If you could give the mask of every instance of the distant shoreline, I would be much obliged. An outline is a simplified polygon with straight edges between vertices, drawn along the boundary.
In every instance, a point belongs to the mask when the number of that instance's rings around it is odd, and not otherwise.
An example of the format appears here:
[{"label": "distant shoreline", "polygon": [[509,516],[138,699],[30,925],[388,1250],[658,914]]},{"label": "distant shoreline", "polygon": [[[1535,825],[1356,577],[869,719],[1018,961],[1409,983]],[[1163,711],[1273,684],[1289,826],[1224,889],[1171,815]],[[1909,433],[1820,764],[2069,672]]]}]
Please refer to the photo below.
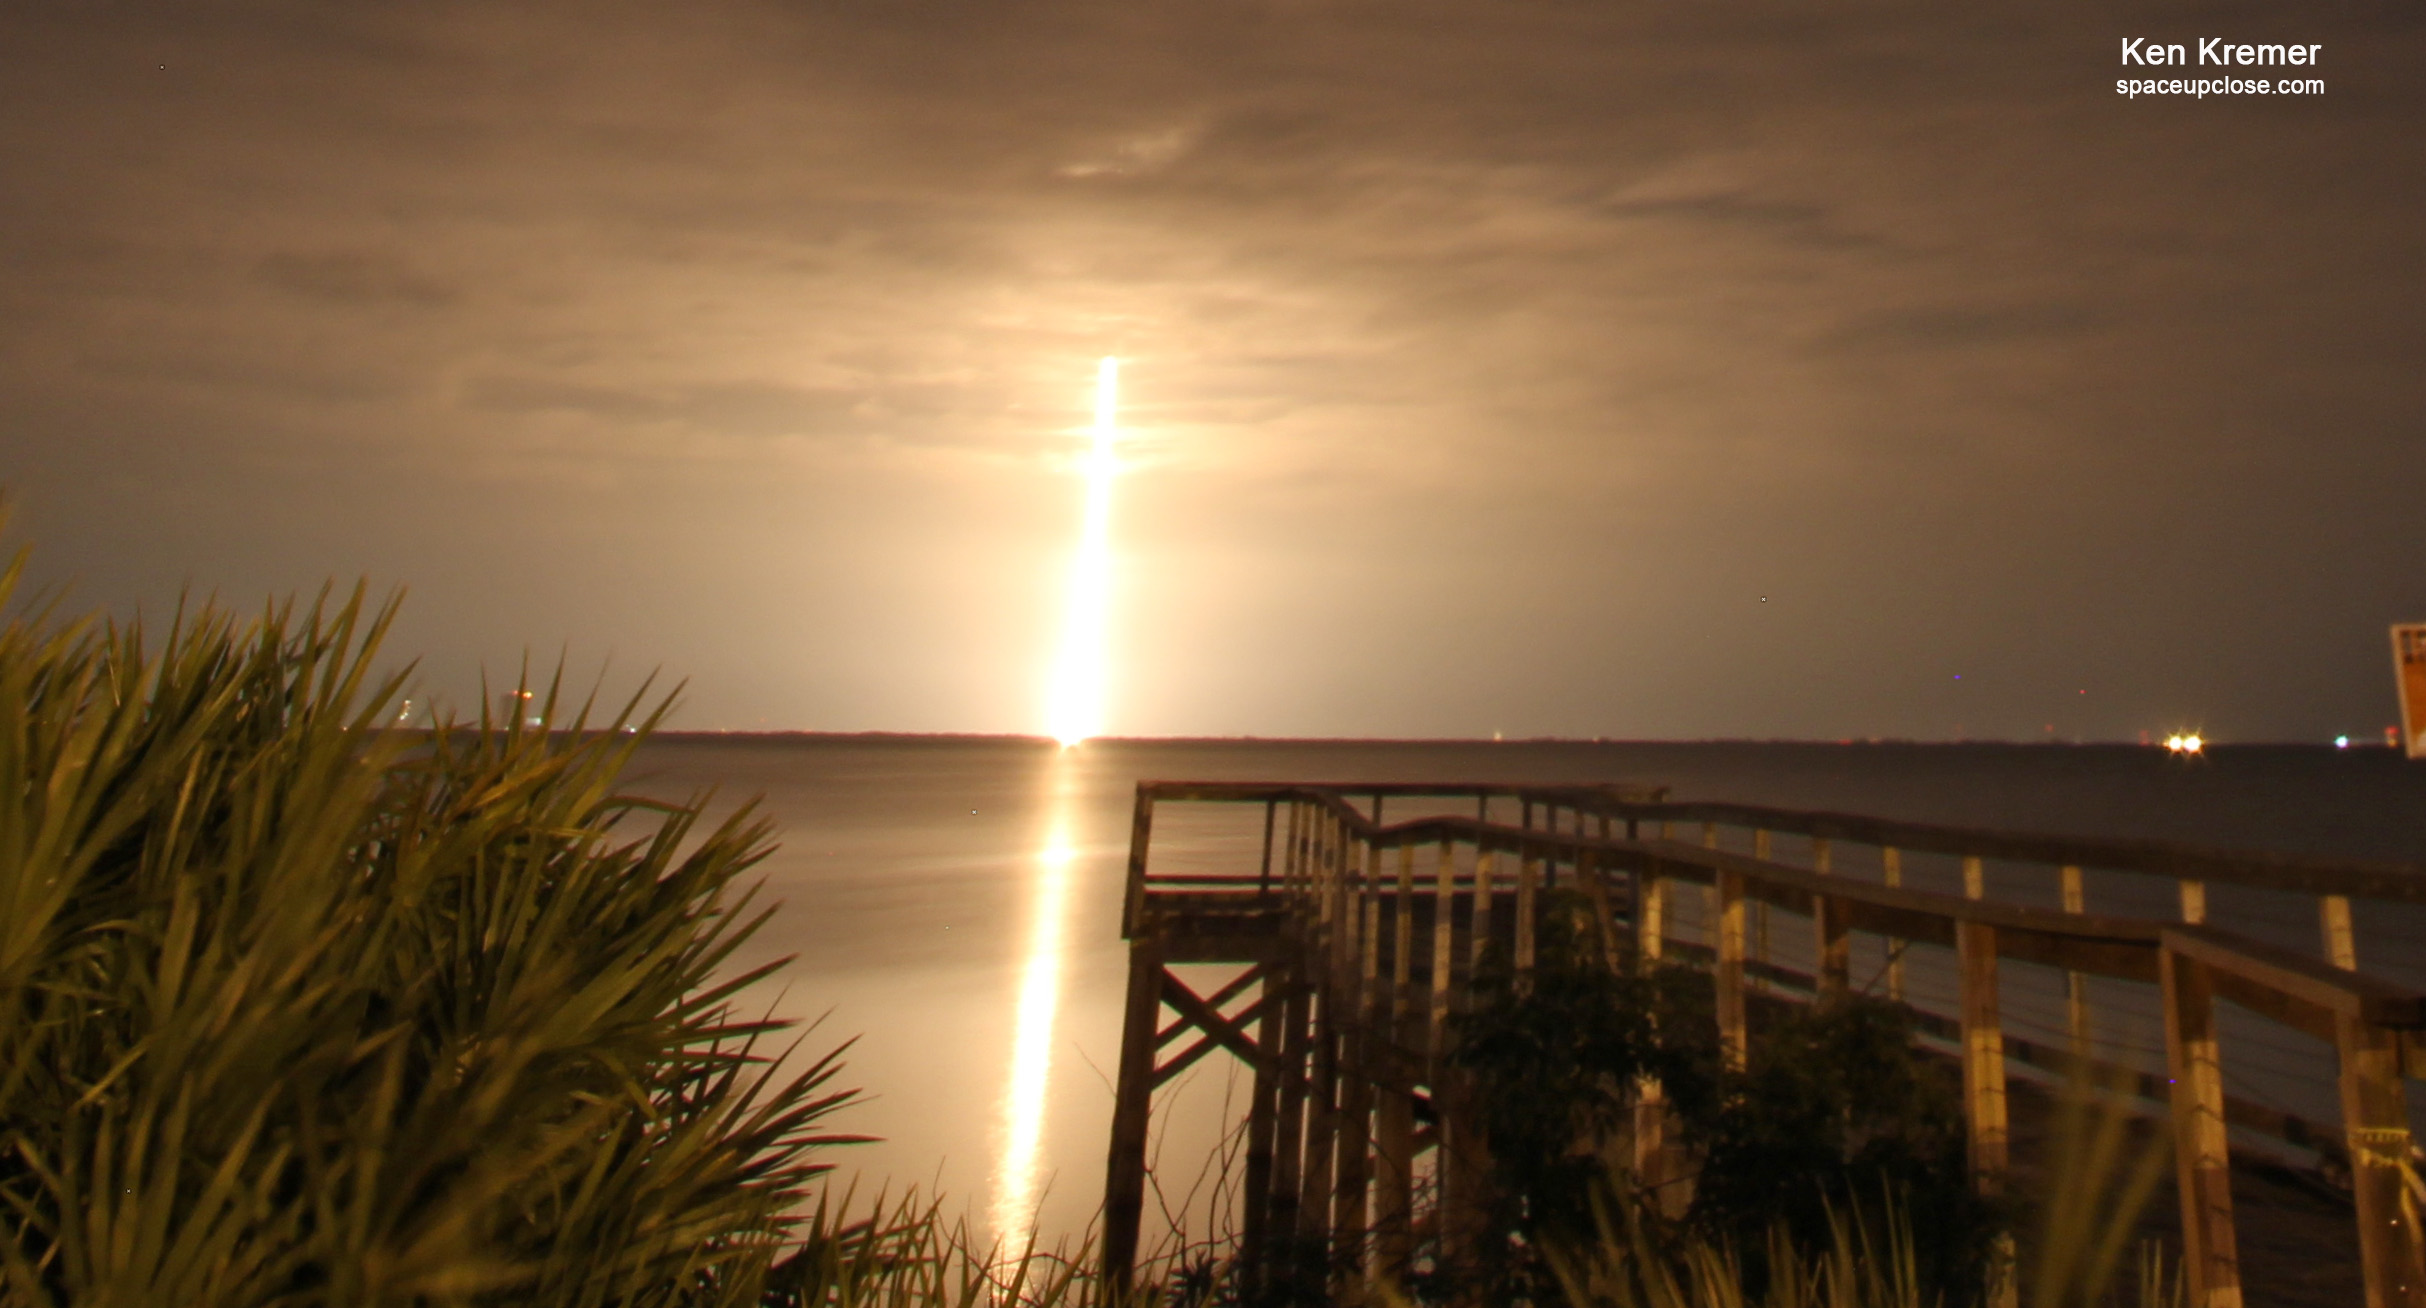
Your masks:
[{"label": "distant shoreline", "polygon": [[[1172,736],[1101,736],[1085,743],[1096,746],[1195,746],[1237,744],[1358,747],[1474,747],[1478,746],[1659,747],[1694,746],[1786,747],[2002,748],[2037,749],[2056,747],[2164,752],[2162,745],[2117,739],[2086,740],[1979,738],[1940,740],[1887,737],[1826,739],[1717,737],[1707,738],[1547,737],[1504,738],[1468,737],[1391,738],[1268,736]],[[775,742],[882,744],[995,744],[1053,748],[1058,743],[1050,736],[1013,733],[703,729],[658,729],[651,740],[673,742],[753,740]],[[2346,747],[2325,742],[2260,740],[2221,742],[2209,740],[2205,749],[2304,749],[2340,753],[2367,751],[2400,752],[2379,742],[2354,740]]]}]

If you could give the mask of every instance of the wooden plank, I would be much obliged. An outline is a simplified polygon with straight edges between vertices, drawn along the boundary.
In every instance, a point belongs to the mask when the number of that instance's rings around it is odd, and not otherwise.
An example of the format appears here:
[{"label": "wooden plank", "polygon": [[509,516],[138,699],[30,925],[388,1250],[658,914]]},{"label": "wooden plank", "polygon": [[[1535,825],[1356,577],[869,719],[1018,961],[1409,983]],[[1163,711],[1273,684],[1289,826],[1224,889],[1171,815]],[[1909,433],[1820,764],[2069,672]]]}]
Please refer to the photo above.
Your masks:
[{"label": "wooden plank", "polygon": [[1234,1020],[1225,1017],[1212,1004],[1200,998],[1166,969],[1163,979],[1162,1002],[1180,1011],[1184,1019],[1204,1034],[1190,1048],[1153,1070],[1152,1085],[1157,1089],[1217,1047],[1224,1048],[1252,1068],[1262,1069],[1262,1054],[1255,1041],[1246,1036],[1245,1026],[1261,1015],[1262,999]]},{"label": "wooden plank", "polygon": [[1819,998],[1825,1001],[1841,1000],[1849,992],[1850,936],[1844,902],[1832,897],[1821,897],[1816,902],[1817,911],[1814,916],[1818,967],[1817,987]]},{"label": "wooden plank", "polygon": [[1154,935],[1148,934],[1132,939],[1106,1183],[1104,1272],[1112,1297],[1126,1300],[1134,1273],[1141,1225],[1156,1026],[1161,1006],[1160,983],[1166,975]]},{"label": "wooden plank", "polygon": [[[1752,966],[1747,970],[1747,978],[1755,982],[1763,978],[1771,961],[1770,944],[1769,896],[1765,893],[1775,888],[1772,883],[1758,881],[1747,884],[1749,944],[1748,953]],[[1771,833],[1764,828],[1755,830],[1753,860],[1765,864],[1771,862]],[[1758,987],[1765,993],[1769,990],[1764,983]]]},{"label": "wooden plank", "polygon": [[2011,927],[1998,927],[1999,950],[2002,958],[2042,965],[2090,975],[2152,983],[2157,980],[2154,943],[2068,936],[2057,931]]},{"label": "wooden plank", "polygon": [[[2164,841],[2085,838],[1950,827],[1853,815],[1714,802],[1670,803],[1650,797],[1665,789],[1525,787],[1494,783],[1413,784],[1346,782],[1315,785],[1169,781],[1139,782],[1140,790],[1169,801],[1262,802],[1268,799],[1319,801],[1345,808],[1336,795],[1348,792],[1416,796],[1574,796],[1595,810],[1632,820],[1699,821],[1712,830],[1721,822],[1885,847],[2055,865],[2069,863],[2185,879],[2248,885],[2301,893],[2426,904],[2426,866],[2220,849]],[[1354,822],[1359,831],[1372,825],[1359,815]]]},{"label": "wooden plank", "polygon": [[1284,888],[1294,894],[1299,887],[1299,871],[1302,860],[1302,826],[1305,820],[1306,808],[1302,803],[1292,801],[1289,806],[1289,823],[1284,855],[1282,880]]},{"label": "wooden plank", "polygon": [[2169,927],[2162,932],[2165,947],[2299,1001],[2373,1025],[2406,1028],[2426,1027],[2426,996],[2360,972],[2342,969],[2320,959],[2204,927]]},{"label": "wooden plank", "polygon": [[1998,944],[1994,927],[1976,923],[1963,923],[1957,933],[1963,1077],[1971,1165],[1976,1183],[1991,1194],[2001,1189],[2009,1167],[2010,1137],[1999,994]]},{"label": "wooden plank", "polygon": [[1256,1006],[1260,1009],[1257,1040],[1258,1058],[1251,1092],[1247,1148],[1241,1203],[1240,1273],[1244,1295],[1250,1302],[1261,1293],[1270,1247],[1274,1157],[1280,1094],[1287,993],[1291,986],[1283,970],[1269,966],[1259,969],[1263,987]]},{"label": "wooden plank", "polygon": [[[1436,1088],[1434,1104],[1440,1115],[1438,1168],[1442,1180],[1440,1245],[1449,1268],[1470,1274],[1475,1267],[1479,1243],[1488,1231],[1490,1203],[1487,1191],[1491,1165],[1489,1144],[1472,1088],[1461,1075],[1444,1078],[1446,1087]],[[1479,1304],[1482,1300],[1469,1298],[1466,1302]]]},{"label": "wooden plank", "polygon": [[[1229,1002],[1261,982],[1260,968],[1251,964],[1213,995],[1202,1000],[1203,1004],[1217,1012],[1225,1011]],[[1183,1017],[1158,1031],[1156,1039],[1157,1049],[1165,1047],[1187,1031],[1196,1028],[1193,1020]],[[1249,1018],[1243,1015],[1235,1020],[1242,1026]],[[1176,984],[1178,979],[1172,976],[1171,981]]]},{"label": "wooden plank", "polygon": [[2092,838],[1955,827],[1829,812],[1793,810],[1723,802],[1613,804],[1619,816],[1765,828],[1883,847],[2049,865],[2072,864],[2297,892],[2426,904],[2426,866],[2223,849],[2157,840]]},{"label": "wooden plank", "polygon": [[[1412,1267],[1413,1241],[1415,1130],[1412,1088],[1398,1068],[1386,1080],[1377,1075],[1374,1199],[1376,1237],[1373,1276],[1388,1292],[1404,1285]],[[1394,1055],[1426,1048],[1427,1008],[1414,991],[1412,967],[1414,884],[1414,846],[1402,845],[1398,850],[1392,979],[1388,1012]]]},{"label": "wooden plank", "polygon": [[1495,873],[1495,850],[1478,849],[1473,881],[1470,923],[1470,966],[1479,969],[1492,936],[1492,911],[1496,894]]},{"label": "wooden plank", "polygon": [[[1889,999],[1902,1003],[1905,993],[1904,941],[1891,935],[1886,942],[1888,961],[1886,968],[1886,983]],[[1893,846],[1881,846],[1882,886],[1897,890],[1902,884],[1900,849]]]},{"label": "wooden plank", "polygon": [[1578,881],[1592,905],[1595,930],[1599,941],[1602,965],[1614,972],[1626,967],[1626,941],[1621,937],[1607,877],[1595,873]]},{"label": "wooden plank", "polygon": [[2368,1308],[2419,1308],[2426,1303],[2426,1234],[2421,1233],[2418,1201],[2404,1193],[2413,1166],[2412,1133],[2404,1090],[2399,1033],[2343,1013],[2339,1019],[2340,1087]]},{"label": "wooden plank", "polygon": [[1270,1226],[1275,1258],[1294,1243],[1298,1227],[1304,1159],[1304,1126],[1309,1085],[1308,1068],[1310,1045],[1309,1013],[1313,1000],[1313,987],[1307,983],[1302,952],[1292,962],[1292,984],[1285,1000],[1280,1089],[1276,1119],[1276,1143],[1271,1177]]},{"label": "wooden plank", "polygon": [[1362,1055],[1365,1032],[1361,1023],[1343,1031],[1334,1168],[1334,1195],[1330,1229],[1333,1303],[1358,1303],[1364,1299],[1370,1241],[1374,1088],[1366,1074]]},{"label": "wooden plank", "polygon": [[1747,1048],[1745,962],[1745,899],[1742,873],[1728,871],[1719,873],[1716,884],[1716,958],[1713,965],[1716,1011],[1722,1055],[1728,1066],[1739,1069],[1745,1065]]},{"label": "wooden plank", "polygon": [[2230,1188],[2228,1135],[2209,969],[2203,962],[2167,947],[2160,956],[2168,1067],[2183,1238],[2184,1273],[2193,1308],[2240,1308],[2242,1298]]},{"label": "wooden plank", "polygon": [[1436,892],[1433,899],[1434,927],[1434,946],[1432,968],[1432,995],[1429,1045],[1434,1058],[1446,1056],[1455,959],[1453,926],[1455,893],[1455,846],[1445,839],[1439,846],[1436,867]]},{"label": "wooden plank", "polygon": [[1661,961],[1665,941],[1667,880],[1655,866],[1637,874],[1635,914],[1635,954],[1638,967],[1647,971]]},{"label": "wooden plank", "polygon": [[1392,910],[1392,986],[1399,1013],[1406,1012],[1410,997],[1405,994],[1411,984],[1415,901],[1414,846],[1407,845],[1397,848],[1397,891]]},{"label": "wooden plank", "polygon": [[1133,800],[1132,826],[1123,909],[1123,937],[1134,937],[1141,930],[1154,801],[1146,785],[1141,782]]},{"label": "wooden plank", "polygon": [[[1339,1123],[1339,1052],[1345,1026],[1339,1006],[1341,996],[1325,968],[1324,981],[1318,984],[1308,1071],[1310,1080],[1306,1104],[1306,1131],[1298,1229],[1302,1250],[1310,1254],[1328,1246],[1334,1181],[1334,1149]],[[1300,1284],[1320,1284],[1318,1268],[1306,1268],[1316,1279]]]},{"label": "wooden plank", "polygon": [[[2070,1048],[2076,1058],[2087,1058],[2092,1047],[2092,1028],[2087,976],[2080,968],[2066,970],[2067,1029]],[[2068,864],[2059,868],[2059,890],[2063,912],[2077,917],[2085,912],[2085,888],[2082,869],[2078,865]]]},{"label": "wooden plank", "polygon": [[1520,859],[1516,890],[1515,919],[1513,926],[1513,962],[1518,974],[1529,974],[1535,966],[1537,879],[1542,862],[1529,854]]},{"label": "wooden plank", "polygon": [[1387,1290],[1402,1290],[1411,1271],[1413,1250],[1412,1236],[1415,1136],[1411,1098],[1405,1092],[1385,1087],[1377,1092],[1376,1126],[1374,1279]]},{"label": "wooden plank", "polygon": [[2349,971],[2357,968],[2354,930],[2349,896],[2327,895],[2319,898],[2320,929],[2325,956],[2333,965]]}]

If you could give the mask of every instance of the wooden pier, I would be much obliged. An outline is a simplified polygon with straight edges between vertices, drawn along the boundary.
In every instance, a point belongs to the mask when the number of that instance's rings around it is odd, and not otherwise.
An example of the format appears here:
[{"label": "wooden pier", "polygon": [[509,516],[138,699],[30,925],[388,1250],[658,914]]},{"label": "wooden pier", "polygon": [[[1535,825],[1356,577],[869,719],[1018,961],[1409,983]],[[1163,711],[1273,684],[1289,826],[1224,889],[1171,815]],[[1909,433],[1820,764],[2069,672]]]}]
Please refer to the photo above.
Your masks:
[{"label": "wooden pier", "polygon": [[[1863,982],[1914,1005],[1925,1031],[1959,1062],[1975,1182],[1994,1188],[2011,1164],[2008,1078],[2048,1079],[2084,1065],[2120,1084],[2172,1133],[2189,1301],[2204,1308],[2243,1303],[2230,1165],[2234,1148],[2260,1149],[2331,1176],[2348,1190],[2368,1308],[2426,1308],[2426,1259],[2406,1079],[2426,1077],[2426,995],[2366,970],[2353,920],[2426,908],[2426,869],[2238,853],[2164,843],[2003,833],[1731,804],[1668,802],[1664,791],[1624,787],[1144,782],[1136,796],[1122,923],[1131,949],[1106,1190],[1105,1270],[1124,1284],[1137,1270],[1153,1094],[1207,1056],[1235,1058],[1253,1071],[1238,1221],[1238,1266],[1250,1292],[1280,1276],[1335,1303],[1367,1303],[1376,1285],[1403,1282],[1420,1240],[1450,1257],[1474,1238],[1482,1176],[1468,1091],[1445,1059],[1451,1027],[1487,941],[1528,970],[1544,894],[1562,886],[1589,896],[1608,955],[1626,968],[1683,960],[1710,972],[1723,1047],[1742,1059],[1751,1000],[1813,1003]],[[2303,1113],[2230,1089],[2241,1045],[2218,1032],[2251,1024],[2313,1038],[2336,1083],[2339,1112]],[[2305,945],[2225,930],[2207,921],[2210,890],[2263,896],[2306,920]],[[2163,1071],[2109,1056],[2099,1031],[2130,1019],[2134,1001],[2162,1031]],[[1632,1153],[1645,1175],[1674,1162],[1653,1088],[1636,1117]],[[1170,837],[1207,805],[1231,819],[1224,838]],[[1172,968],[1232,964],[1236,975],[1199,992]],[[1807,925],[1775,934],[1773,915]],[[1432,1201],[1418,1213],[1418,1176]]]}]

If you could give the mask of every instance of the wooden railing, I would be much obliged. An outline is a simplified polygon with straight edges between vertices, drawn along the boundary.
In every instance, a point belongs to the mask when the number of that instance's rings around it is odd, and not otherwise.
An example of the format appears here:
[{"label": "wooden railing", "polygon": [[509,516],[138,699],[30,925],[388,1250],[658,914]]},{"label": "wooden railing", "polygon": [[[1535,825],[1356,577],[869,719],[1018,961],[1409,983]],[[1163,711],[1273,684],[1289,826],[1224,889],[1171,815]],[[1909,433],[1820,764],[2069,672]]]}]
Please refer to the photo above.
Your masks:
[{"label": "wooden railing", "polygon": [[[1457,1153],[1461,1093],[1439,1056],[1485,942],[1498,942],[1520,970],[1532,966],[1541,895],[1563,884],[1590,895],[1612,957],[1629,967],[1682,958],[1711,971],[1724,1049],[1742,1057],[1750,997],[1821,1002],[1850,988],[1857,940],[1881,961],[1876,983],[1912,1002],[1961,1063],[1973,1169],[1983,1185],[2000,1185],[2009,1161],[2007,1076],[2094,1066],[2128,1079],[2172,1124],[2186,1269],[2197,1304],[2240,1302],[2228,1166],[2232,1132],[2347,1175],[2370,1306],[2426,1306],[2426,1241],[2421,1240],[2404,1078],[2426,1076],[2426,997],[2358,967],[2352,905],[2426,906],[2426,870],[2126,841],[2004,833],[1730,804],[1668,802],[1660,791],[1606,787],[1143,782],[1137,791],[1123,927],[1131,942],[1130,987],[1107,1191],[1107,1258],[1125,1274],[1136,1254],[1148,1101],[1154,1088],[1218,1048],[1255,1067],[1243,1225],[1248,1262],[1285,1242],[1329,1244],[1337,1295],[1406,1272],[1416,1155],[1436,1148],[1444,1240],[1479,1181]],[[2338,1090],[2338,1124],[2228,1093],[2216,999],[2331,1046]],[[1198,803],[1264,806],[1261,848],[1240,847],[1215,870],[1157,870],[1152,857],[1158,807]],[[2153,984],[2163,1031],[2164,1074],[2098,1058],[2100,1011],[2091,978]],[[2314,952],[2253,939],[2205,922],[2210,885],[2246,886],[2313,899]],[[2006,962],[2043,965],[2064,974],[2065,1039],[2059,1046],[2008,1032]],[[2119,873],[2164,879],[2177,917],[2087,912],[2089,878]],[[1811,967],[1802,971],[1769,958],[1771,909],[1809,922]],[[1668,1156],[1655,1087],[1649,1087],[1633,1140],[1638,1167],[1655,1172]],[[1903,885],[1906,853],[1950,859],[1959,867],[1961,894]],[[1210,997],[1196,995],[1166,965],[1242,961],[1250,968]],[[1949,1004],[1907,990],[1907,977],[1936,951],[1954,975]],[[2020,904],[1991,892],[2042,868],[2059,907]],[[1477,816],[1434,814],[1388,823],[1392,806],[1439,806],[1474,803]],[[1699,892],[1700,939],[1682,928],[1685,888]],[[1779,834],[1803,842],[1804,867],[1777,858]]]}]

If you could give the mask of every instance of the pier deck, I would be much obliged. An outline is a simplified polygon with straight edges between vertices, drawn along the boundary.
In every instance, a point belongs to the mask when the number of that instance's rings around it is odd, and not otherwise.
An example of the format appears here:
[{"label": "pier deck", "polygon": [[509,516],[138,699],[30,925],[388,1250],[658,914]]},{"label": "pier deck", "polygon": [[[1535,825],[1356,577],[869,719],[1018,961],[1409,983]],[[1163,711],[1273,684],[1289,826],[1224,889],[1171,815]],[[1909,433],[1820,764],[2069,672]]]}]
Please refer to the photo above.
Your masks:
[{"label": "pier deck", "polygon": [[[2182,1263],[2194,1304],[2220,1308],[2244,1301],[2232,1158],[2239,1151],[2348,1195],[2350,1244],[2369,1308],[2426,1308],[2426,1271],[2407,1083],[2426,1074],[2426,995],[2363,967],[2354,923],[2391,913],[2426,923],[2426,869],[2232,852],[2159,842],[2027,835],[1728,804],[1670,802],[1663,790],[1635,787],[1141,782],[1136,797],[1123,919],[1131,955],[1106,1188],[1106,1269],[1119,1280],[1135,1274],[1153,1093],[1207,1056],[1232,1057],[1253,1070],[1236,1253],[1244,1277],[1315,1274],[1330,1300],[1364,1303],[1372,1285],[1403,1279],[1420,1244],[1451,1257],[1479,1202],[1467,1093],[1443,1055],[1486,942],[1528,970],[1544,896],[1561,887],[1588,895],[1611,963],[1628,969],[1681,960],[1710,974],[1723,1047],[1740,1060],[1756,1006],[1825,1002],[1858,987],[1912,1003],[1927,1038],[1960,1064],[1973,1175],[1994,1188],[2016,1169],[2011,1081],[2049,1083],[2083,1066],[2172,1134]],[[1637,1111],[1631,1144],[1638,1176],[1682,1167],[1654,1095]],[[1232,964],[1230,979],[1199,993],[1173,967]],[[1206,835],[1184,819],[1207,808],[1250,819]],[[2243,930],[2211,922],[2210,899],[2239,904]],[[2304,917],[2304,947],[2281,928]]]}]

